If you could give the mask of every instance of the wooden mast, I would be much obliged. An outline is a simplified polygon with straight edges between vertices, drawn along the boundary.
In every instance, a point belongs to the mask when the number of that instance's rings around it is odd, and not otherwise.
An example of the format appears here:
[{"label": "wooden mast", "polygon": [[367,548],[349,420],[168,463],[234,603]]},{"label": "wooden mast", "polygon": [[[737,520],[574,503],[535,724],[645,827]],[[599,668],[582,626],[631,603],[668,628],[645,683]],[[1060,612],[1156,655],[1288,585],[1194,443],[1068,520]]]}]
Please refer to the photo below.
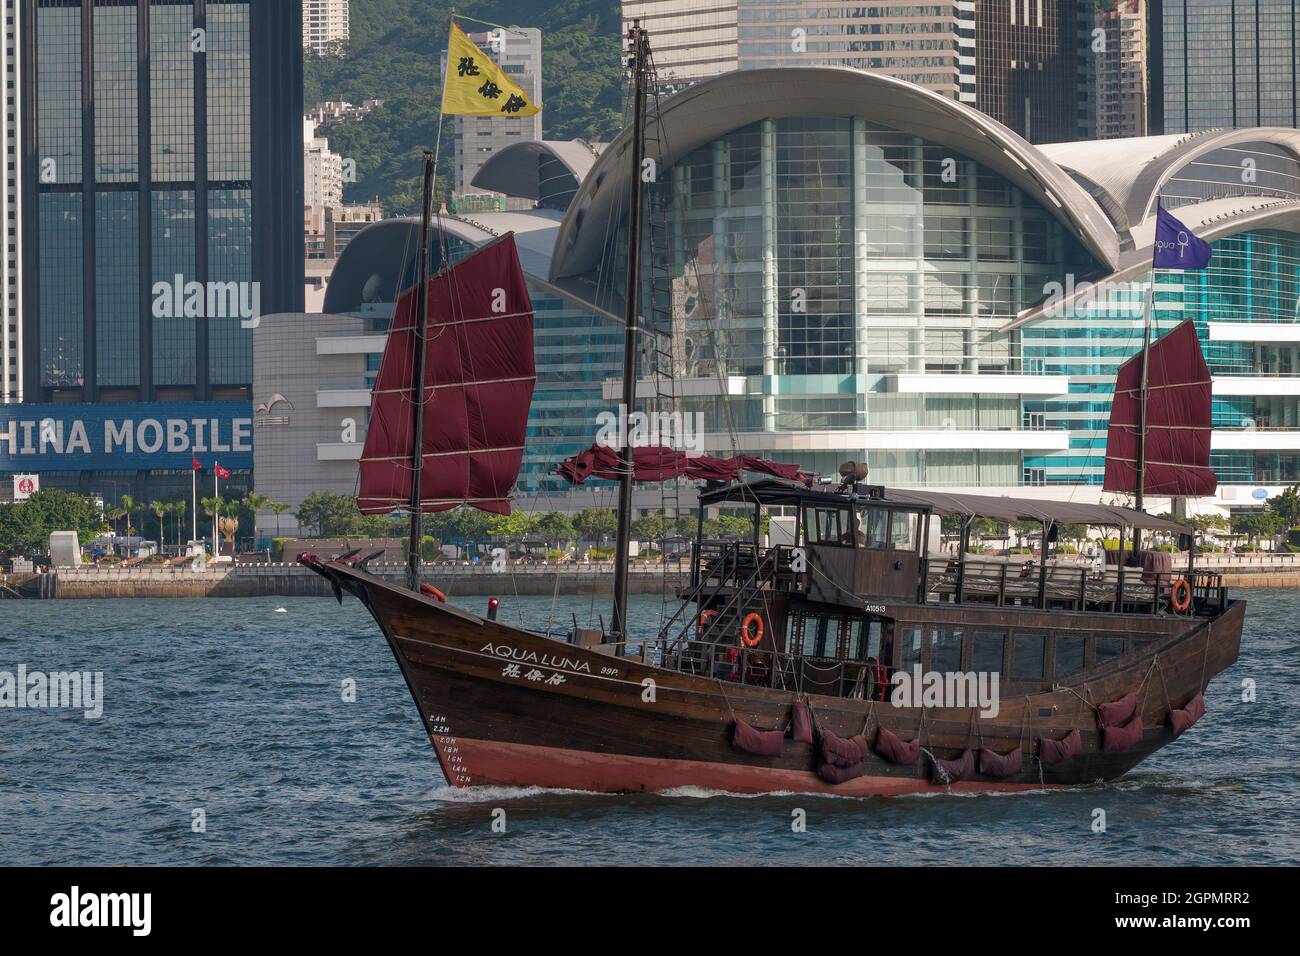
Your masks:
[{"label": "wooden mast", "polygon": [[633,478],[630,416],[634,411],[637,377],[636,356],[637,346],[641,247],[642,167],[644,152],[644,100],[649,51],[648,34],[635,19],[629,31],[629,64],[633,73],[633,123],[627,271],[621,417],[623,424],[621,456],[623,464],[619,482],[618,523],[614,560],[615,564],[614,598],[610,637],[615,642],[627,640],[626,610],[627,605]]},{"label": "wooden mast", "polygon": [[427,323],[429,268],[429,241],[431,225],[431,210],[435,171],[435,158],[432,152],[424,149],[424,169],[418,273],[415,301],[413,371],[411,394],[414,409],[412,431],[411,466],[410,529],[406,578],[407,587],[414,592],[419,588],[420,547],[422,538],[422,509],[421,488],[423,423],[424,419],[425,339]]},{"label": "wooden mast", "polygon": [[[1146,461],[1146,443],[1149,364],[1152,315],[1154,303],[1155,272],[1153,267],[1151,275],[1151,283],[1144,296],[1144,332],[1138,412],[1138,430],[1136,446],[1136,467],[1135,508],[1139,511],[1144,510],[1144,492]],[[1133,553],[1137,561],[1141,543],[1141,529],[1134,527]],[[1121,551],[1121,562],[1124,557]]]}]

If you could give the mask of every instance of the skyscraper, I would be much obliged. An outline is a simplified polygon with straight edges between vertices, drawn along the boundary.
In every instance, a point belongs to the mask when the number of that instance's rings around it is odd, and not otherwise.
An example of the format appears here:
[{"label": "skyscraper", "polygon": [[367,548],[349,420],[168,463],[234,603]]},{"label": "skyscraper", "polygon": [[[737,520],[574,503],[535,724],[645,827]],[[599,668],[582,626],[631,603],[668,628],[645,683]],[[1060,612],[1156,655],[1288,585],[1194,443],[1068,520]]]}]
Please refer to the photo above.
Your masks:
[{"label": "skyscraper", "polygon": [[0,276],[0,299],[3,303],[3,311],[0,315],[0,404],[21,401],[23,393],[22,364],[22,329],[21,324],[22,292],[19,237],[22,223],[20,190],[18,177],[19,143],[18,103],[21,87],[19,60],[19,23],[21,0],[3,0],[4,20],[4,42],[1,63],[5,79],[5,120],[0,130],[0,153],[3,157],[3,189],[0,193],[0,218],[5,223],[3,272]]},{"label": "skyscraper", "polygon": [[323,56],[341,53],[341,44],[349,38],[349,0],[302,0],[303,28],[303,44],[313,55]]},{"label": "skyscraper", "polygon": [[975,0],[949,0],[937,3],[901,2],[849,5],[831,0],[742,0],[730,6],[702,6],[690,0],[624,0],[622,7],[625,26],[636,17],[649,30],[661,90],[674,90],[731,70],[786,66],[843,66],[874,71],[904,79],[966,103],[976,102]]},{"label": "skyscraper", "polygon": [[[472,191],[472,181],[482,166],[494,153],[516,142],[542,139],[542,111],[530,116],[520,117],[490,116],[486,117],[452,116],[456,172],[454,188],[456,192]],[[468,34],[471,40],[501,66],[505,73],[529,94],[534,102],[542,102],[542,34],[538,28],[511,28]],[[446,68],[446,50],[443,50],[443,70]]]},{"label": "skyscraper", "polygon": [[1161,133],[1191,132],[1221,127],[1300,126],[1300,95],[1297,91],[1297,32],[1300,28],[1300,13],[1294,0],[1152,0],[1150,17],[1151,75],[1150,108],[1152,132]]},{"label": "skyscraper", "polygon": [[981,0],[976,23],[977,92],[975,107],[1036,144],[1075,140],[1081,135],[1078,101],[1078,20],[1075,0]]},{"label": "skyscraper", "polygon": [[1088,118],[1087,134],[1092,138],[1103,139],[1144,136],[1148,131],[1147,22],[1147,5],[1144,0],[1119,0],[1101,9],[1084,8],[1095,17],[1087,34],[1081,36],[1080,55],[1089,76],[1091,114]]},{"label": "skyscraper", "polygon": [[26,402],[246,399],[251,382],[251,310],[261,315],[302,309],[302,56],[300,2],[128,0],[23,0],[22,127],[22,251],[24,396]]}]

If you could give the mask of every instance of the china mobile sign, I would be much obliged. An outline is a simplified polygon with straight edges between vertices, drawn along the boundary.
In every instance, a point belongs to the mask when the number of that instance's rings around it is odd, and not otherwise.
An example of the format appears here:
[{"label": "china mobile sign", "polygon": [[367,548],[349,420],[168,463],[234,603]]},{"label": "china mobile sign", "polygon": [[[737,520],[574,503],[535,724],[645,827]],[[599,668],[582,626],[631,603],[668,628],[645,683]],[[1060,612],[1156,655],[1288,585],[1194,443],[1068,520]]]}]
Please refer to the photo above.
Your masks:
[{"label": "china mobile sign", "polygon": [[89,470],[189,470],[193,457],[218,455],[226,468],[243,469],[252,468],[252,403],[221,401],[178,403],[126,403],[95,405],[22,405],[0,406],[0,472],[44,473]]}]

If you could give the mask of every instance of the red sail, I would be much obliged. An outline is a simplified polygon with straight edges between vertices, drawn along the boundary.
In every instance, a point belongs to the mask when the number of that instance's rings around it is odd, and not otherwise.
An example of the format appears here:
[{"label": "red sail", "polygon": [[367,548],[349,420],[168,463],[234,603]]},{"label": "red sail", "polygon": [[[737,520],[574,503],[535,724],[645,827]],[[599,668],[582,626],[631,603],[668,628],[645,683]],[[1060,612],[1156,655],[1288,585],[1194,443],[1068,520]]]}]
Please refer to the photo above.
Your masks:
[{"label": "red sail", "polygon": [[[429,280],[422,452],[421,509],[425,512],[443,511],[464,504],[500,514],[510,514],[509,494],[521,468],[525,431],[535,380],[532,306],[512,233],[480,248]],[[371,417],[360,467],[358,505],[364,514],[377,514],[410,507],[413,409],[411,380],[414,362],[416,288],[399,297],[372,396]]]},{"label": "red sail", "polygon": [[[1211,401],[1212,381],[1192,321],[1186,320],[1150,346],[1148,369],[1144,494],[1195,497],[1214,495],[1218,480],[1208,466],[1211,440]],[[1133,494],[1137,489],[1137,446],[1141,393],[1142,357],[1141,352],[1119,367],[1108,430],[1104,490]]]}]

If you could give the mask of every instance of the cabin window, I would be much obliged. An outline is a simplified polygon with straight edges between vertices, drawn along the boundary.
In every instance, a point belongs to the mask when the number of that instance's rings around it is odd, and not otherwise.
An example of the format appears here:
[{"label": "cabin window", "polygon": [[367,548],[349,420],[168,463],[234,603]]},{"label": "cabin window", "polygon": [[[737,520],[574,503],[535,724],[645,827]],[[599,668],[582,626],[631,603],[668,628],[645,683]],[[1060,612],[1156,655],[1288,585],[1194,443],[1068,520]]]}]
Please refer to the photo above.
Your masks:
[{"label": "cabin window", "polygon": [[864,547],[882,549],[889,546],[889,511],[881,508],[869,508],[859,512],[859,540]]},{"label": "cabin window", "polygon": [[1041,680],[1044,675],[1044,658],[1046,635],[1042,633],[1017,633],[1014,638],[1012,668],[1012,678],[1019,680]]},{"label": "cabin window", "polygon": [[865,658],[865,644],[866,622],[862,619],[849,619],[848,624],[848,634],[844,657],[851,660],[861,660]]},{"label": "cabin window", "polygon": [[916,547],[917,536],[916,531],[917,517],[915,513],[896,511],[891,513],[891,528],[890,537],[891,547],[897,550],[915,551]]},{"label": "cabin window", "polygon": [[882,624],[879,620],[872,620],[867,623],[867,631],[866,658],[872,658],[879,659],[881,654]]},{"label": "cabin window", "polygon": [[958,628],[935,628],[932,632],[930,670],[942,673],[955,673],[961,671],[962,630]]},{"label": "cabin window", "polygon": [[899,647],[899,668],[907,669],[921,662],[922,628],[916,625],[906,625],[901,628]]},{"label": "cabin window", "polygon": [[1055,639],[1054,676],[1059,676],[1071,674],[1084,668],[1085,637],[1081,635],[1057,635]]},{"label": "cabin window", "polygon": [[842,544],[847,542],[844,536],[847,530],[843,525],[841,509],[814,509],[810,514],[807,525],[810,541],[814,543],[825,543]]},{"label": "cabin window", "polygon": [[836,632],[832,627],[832,619],[824,616],[811,616],[806,619],[804,632],[802,653],[806,656],[825,657],[829,638]]},{"label": "cabin window", "polygon": [[1094,654],[1096,663],[1101,664],[1122,656],[1125,652],[1125,638],[1109,636],[1105,637],[1095,637]]},{"label": "cabin window", "polygon": [[976,631],[973,635],[973,642],[971,660],[971,670],[980,673],[1001,673],[1003,666],[1006,636],[1001,632]]}]

